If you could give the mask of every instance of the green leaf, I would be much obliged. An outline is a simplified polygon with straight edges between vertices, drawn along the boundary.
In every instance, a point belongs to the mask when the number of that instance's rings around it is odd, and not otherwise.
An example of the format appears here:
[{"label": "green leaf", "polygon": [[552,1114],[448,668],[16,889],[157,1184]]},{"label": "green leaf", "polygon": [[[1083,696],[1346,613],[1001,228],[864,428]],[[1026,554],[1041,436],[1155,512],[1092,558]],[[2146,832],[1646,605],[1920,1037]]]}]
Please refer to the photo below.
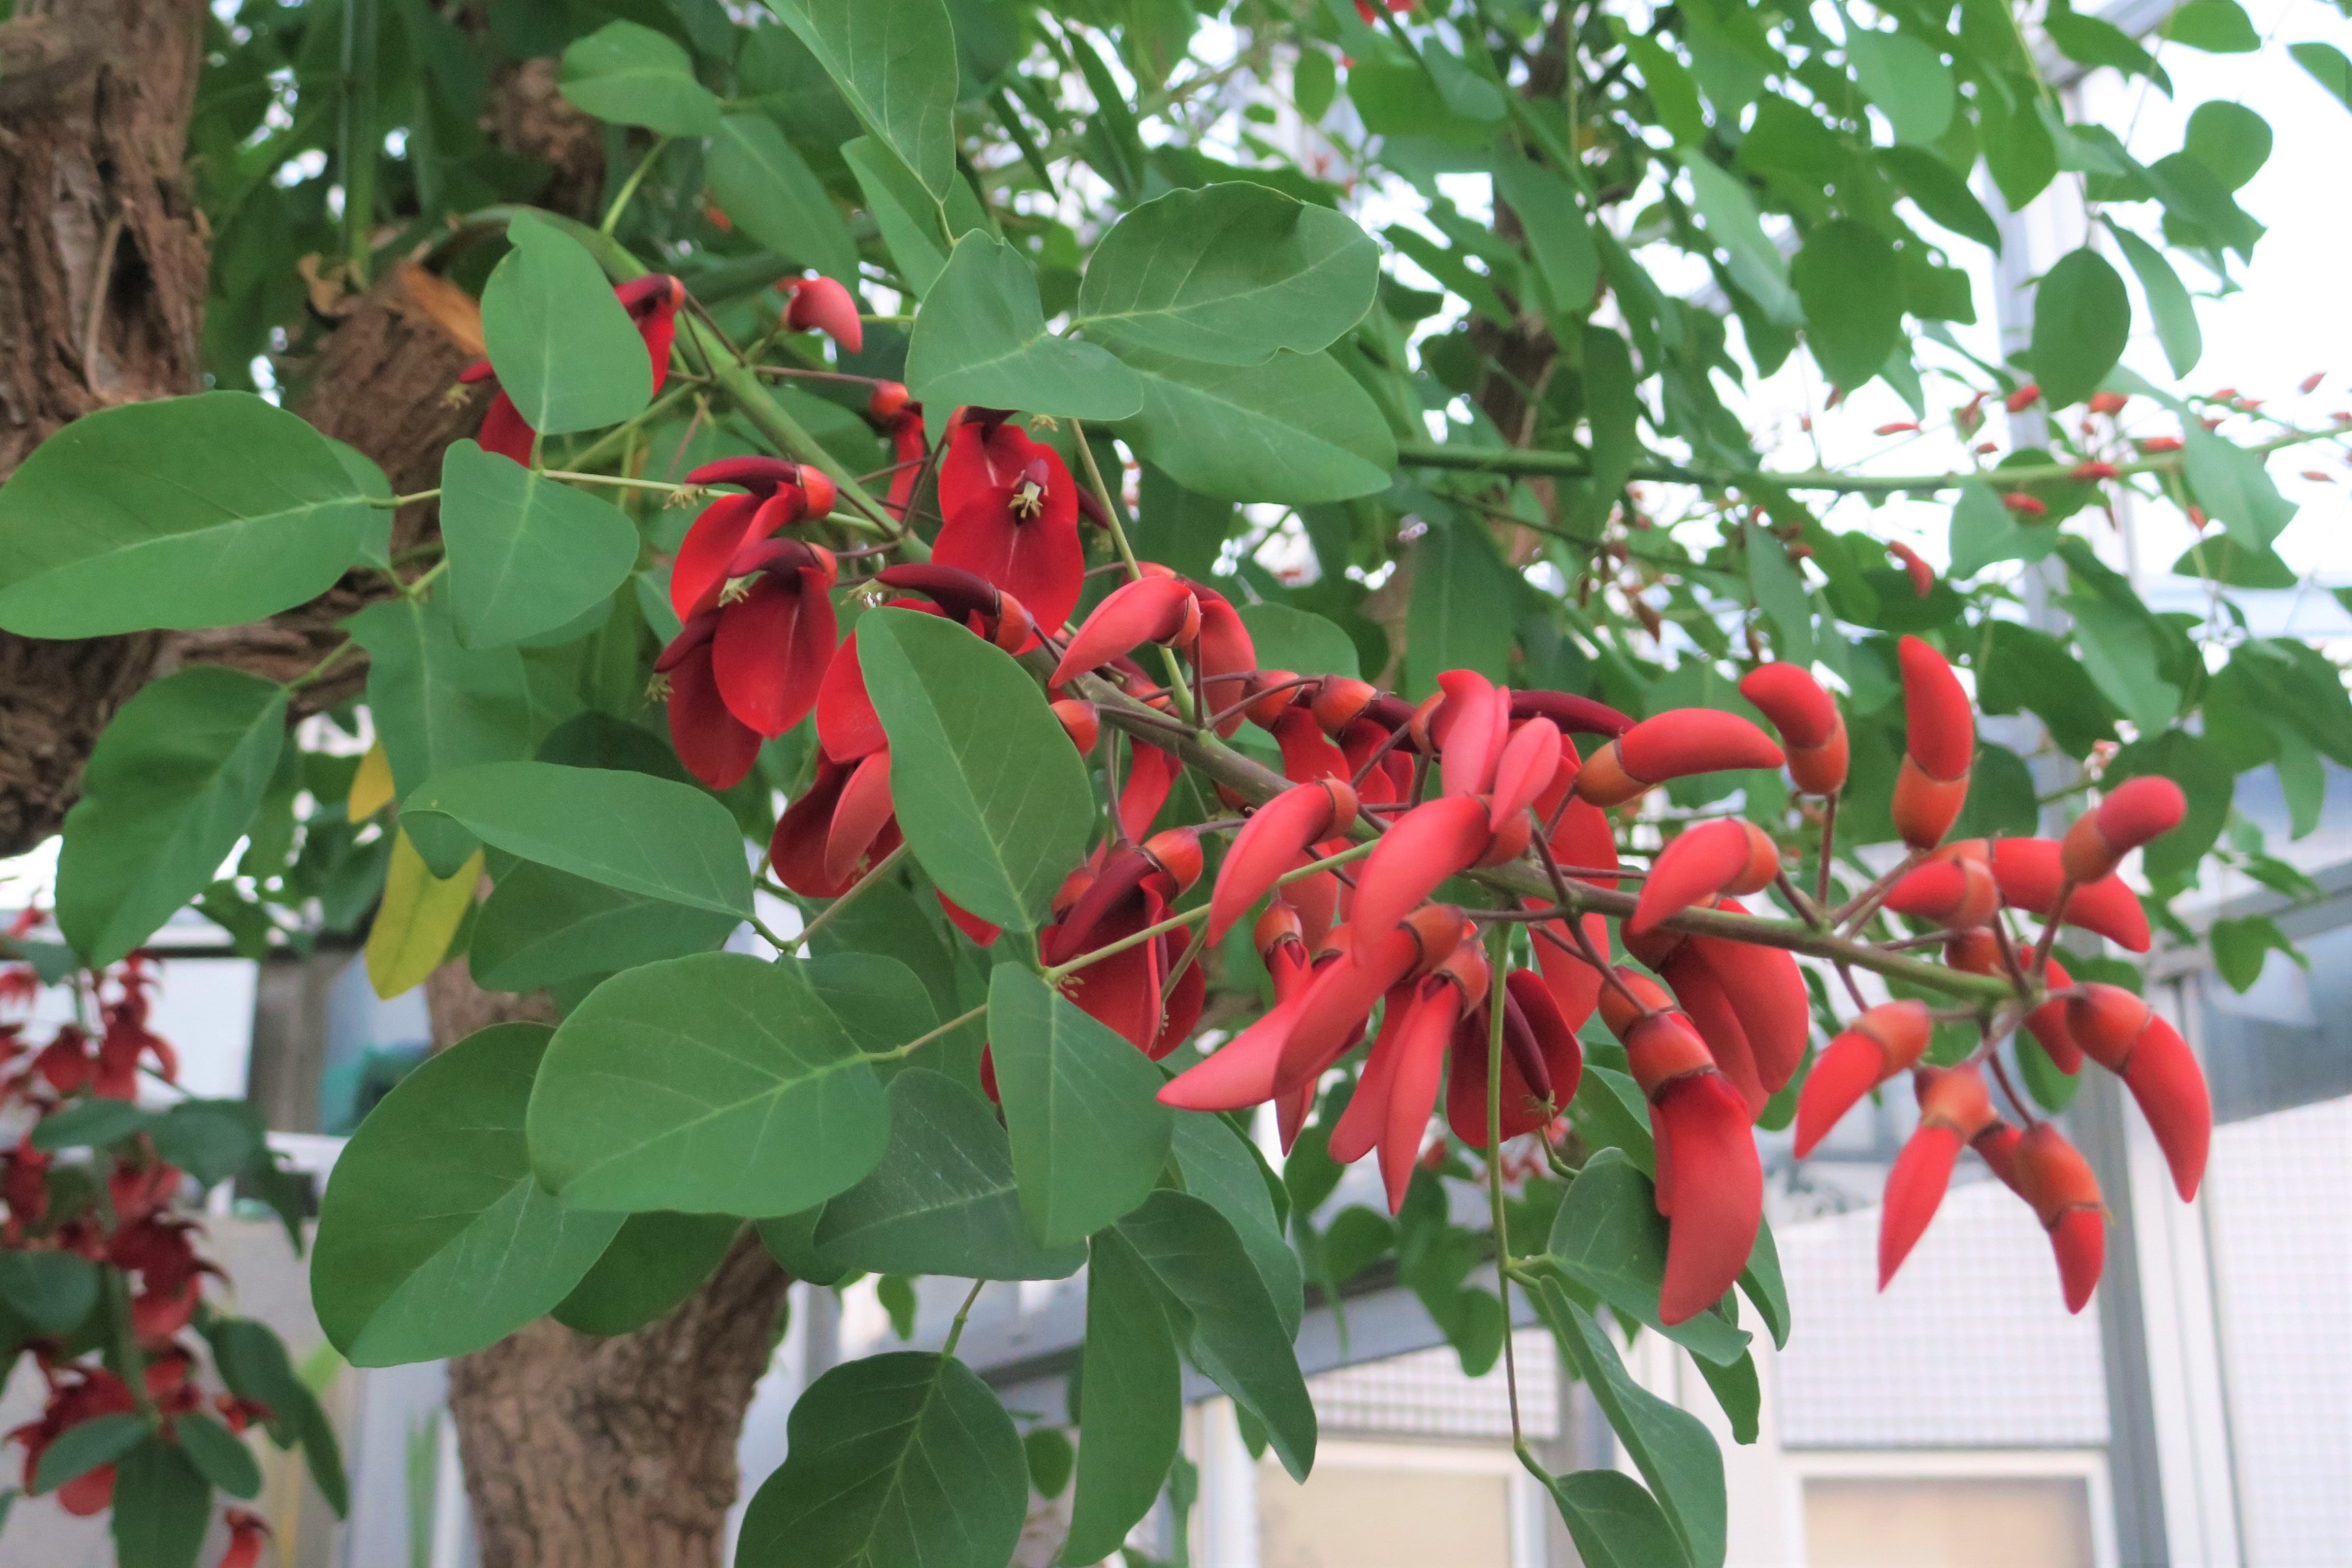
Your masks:
[{"label": "green leaf", "polygon": [[1874,150],[1879,163],[1932,221],[1951,231],[1977,241],[1996,253],[2001,249],[2000,228],[1970,189],[1965,177],[1935,153],[1919,146],[1889,146]]},{"label": "green leaf", "polygon": [[11,1310],[29,1326],[50,1337],[68,1335],[85,1322],[97,1301],[99,1283],[98,1267],[78,1254],[66,1251],[0,1251],[0,1304]]},{"label": "green leaf", "polygon": [[1727,1499],[1722,1458],[1705,1426],[1697,1418],[1643,1389],[1626,1371],[1612,1342],[1589,1313],[1568,1298],[1556,1282],[1546,1280],[1538,1287],[1538,1306],[1656,1498],[1695,1568],[1720,1568],[1725,1559]]},{"label": "green leaf", "polygon": [[1360,675],[1358,647],[1343,628],[1324,617],[1285,605],[1265,602],[1243,606],[1239,612],[1263,668],[1289,670],[1298,674]]},{"label": "green leaf", "polygon": [[92,1096],[48,1114],[36,1124],[29,1137],[33,1147],[45,1152],[111,1144],[146,1128],[152,1118],[133,1103]]},{"label": "green leaf", "polygon": [[339,1517],[349,1511],[348,1489],[334,1430],[311,1392],[293,1370],[282,1343],[271,1330],[255,1320],[214,1314],[203,1331],[211,1347],[215,1367],[231,1391],[263,1405],[269,1413],[266,1423],[274,1441],[288,1447],[299,1442],[315,1485]]},{"label": "green leaf", "polygon": [[[1160,562],[1190,579],[1204,580],[1213,575],[1237,513],[1232,501],[1202,496],[1184,487],[1155,465],[1141,464],[1137,516],[1126,524],[1131,547],[1140,559]],[[1097,446],[1098,458],[1108,473],[1111,458]]]},{"label": "green leaf", "polygon": [[1034,680],[1013,659],[945,618],[878,608],[858,621],[858,654],[868,692],[892,746],[894,800],[899,825],[918,861],[946,894],[965,909],[1000,926],[1026,931],[1043,922],[1055,892],[1083,855],[1096,810],[1084,767]]},{"label": "green leaf", "polygon": [[562,96],[587,113],[615,124],[642,126],[665,136],[704,137],[719,130],[721,110],[718,98],[696,79],[691,57],[684,48],[664,34],[630,21],[615,20],[572,42],[562,54],[560,85]]},{"label": "green leaf", "polygon": [[1639,1482],[1617,1470],[1598,1469],[1549,1477],[1549,1488],[1585,1568],[1676,1568],[1688,1563],[1688,1555],[1654,1498]]},{"label": "green leaf", "polygon": [[514,247],[494,268],[481,296],[482,334],[500,385],[527,423],[542,435],[596,429],[628,419],[652,398],[652,369],[647,348],[597,263],[579,242],[545,221],[522,213],[507,228]]},{"label": "green leaf", "polygon": [[2140,283],[2169,367],[2176,375],[2187,375],[2201,356],[2201,333],[2192,298],[2162,252],[2108,218],[2105,224]]},{"label": "green leaf", "polygon": [[1322,350],[1357,323],[1371,307],[1379,275],[1377,246],[1354,222],[1328,208],[1308,205],[1259,184],[1227,183],[1170,193],[1129,211],[1103,238],[1088,260],[1075,308],[1076,326],[1112,328],[1129,341],[1172,356],[1233,365],[1260,364],[1283,349],[1307,354]]},{"label": "green leaf", "polygon": [[1112,1228],[1093,1238],[1087,1278],[1085,1352],[1079,1385],[1080,1449],[1070,1531],[1060,1560],[1074,1564],[1097,1563],[1109,1556],[1154,1504],[1180,1446],[1182,1416],[1181,1374],[1177,1347],[1153,1274],[1119,1231]]},{"label": "green leaf", "polygon": [[2085,246],[2066,255],[2043,276],[2034,298],[2032,364],[2048,406],[2055,411],[2086,400],[2115,367],[2128,339],[2131,316],[2128,297],[2120,277],[2105,258]]},{"label": "green leaf", "polygon": [[1295,65],[1292,84],[1294,99],[1303,118],[1310,124],[1318,123],[1329,110],[1337,93],[1337,74],[1331,57],[1320,48],[1303,47]]},{"label": "green leaf", "polygon": [[1840,387],[1857,389],[1877,374],[1901,340],[1902,295],[1901,277],[1895,253],[1883,235],[1855,220],[1841,218],[1812,229],[1790,267],[1793,283],[1804,308],[1806,338],[1824,373]]},{"label": "green leaf", "polygon": [[797,966],[815,993],[841,1022],[861,1051],[876,1054],[891,1051],[932,1031],[940,1020],[922,985],[902,961],[881,954],[835,949]]},{"label": "green leaf", "polygon": [[2258,50],[2262,41],[2244,10],[2233,0],[2190,0],[2171,12],[2159,29],[2161,35],[2171,41],[2210,53],[2244,53]]},{"label": "green leaf", "polygon": [[1950,125],[1957,99],[1951,74],[1931,45],[1911,35],[1874,31],[1850,21],[1846,24],[1844,44],[1847,58],[1864,92],[1889,120],[1899,142],[1923,146],[1936,142]]},{"label": "green leaf", "polygon": [[1736,176],[1702,157],[1693,156],[1683,164],[1692,182],[1697,205],[1710,237],[1727,253],[1727,268],[1734,282],[1760,304],[1770,320],[1791,327],[1804,318],[1797,295],[1790,287],[1788,264],[1775,242],[1764,232],[1749,189]]},{"label": "green leaf", "polygon": [[115,1545],[117,1568],[193,1568],[212,1518],[212,1489],[179,1447],[154,1436],[124,1454],[119,1465],[110,1524]]},{"label": "green leaf", "polygon": [[735,915],[692,909],[614,890],[588,880],[525,862],[500,877],[478,915],[467,946],[467,958],[477,984],[493,991],[529,992],[566,980],[718,948],[740,922]]},{"label": "green leaf", "polygon": [[908,350],[905,382],[917,398],[940,407],[956,404],[1020,409],[1051,415],[1108,422],[1132,417],[1142,407],[1143,391],[1136,375],[1101,347],[1054,335],[1045,324],[1034,273],[1017,249],[983,231],[974,229],[958,240],[944,269],[922,300]]},{"label": "green leaf", "polygon": [[1781,543],[1751,522],[1744,525],[1749,590],[1759,610],[1770,619],[1778,633],[1779,657],[1809,667],[1814,653],[1811,599],[1801,570]]},{"label": "green leaf", "polygon": [[2143,617],[2097,596],[2086,593],[2069,595],[2063,603],[2073,617],[2080,661],[2102,693],[2145,733],[2161,729],[2179,710],[2181,694],[2160,674],[2160,653],[2154,632]]},{"label": "green leaf", "polygon": [[378,1103],[340,1155],[322,1200],[311,1266],[311,1295],[321,1325],[337,1349],[358,1366],[389,1365],[462,1354],[488,1345],[561,1301],[608,1246],[624,1217],[567,1208],[533,1179],[524,1114],[551,1031],[535,1024],[494,1025],[427,1059]]},{"label": "green leaf", "polygon": [[713,135],[705,167],[713,196],[735,225],[766,248],[855,287],[858,279],[856,244],[825,189],[772,120],[762,114],[728,114]]},{"label": "green leaf", "polygon": [[1459,668],[1475,670],[1498,682],[1507,676],[1512,633],[1511,611],[1519,585],[1483,524],[1465,521],[1432,526],[1413,549],[1412,586],[1407,616],[1407,691],[1417,699],[1435,692],[1438,673]]},{"label": "green leaf", "polygon": [[101,1466],[113,1463],[148,1437],[152,1427],[147,1418],[133,1413],[98,1416],[68,1427],[43,1449],[28,1490],[35,1495],[43,1495]]},{"label": "green leaf", "polygon": [[958,1360],[929,1353],[898,1351],[835,1366],[799,1397],[787,1424],[788,1458],[759,1488],[745,1515],[735,1561],[739,1568],[1003,1568],[1019,1542],[1030,1495],[1021,1437],[992,1391]]},{"label": "green leaf", "polygon": [[1654,38],[1634,36],[1624,38],[1627,50],[1639,70],[1658,124],[1664,127],[1678,145],[1694,148],[1705,141],[1707,128],[1696,84],[1682,62]]},{"label": "green leaf", "polygon": [[626,516],[604,500],[461,440],[446,448],[442,474],[441,523],[449,565],[448,594],[459,640],[467,648],[489,648],[513,643],[563,626],[610,598],[635,564],[639,543],[636,528]]},{"label": "green leaf", "polygon": [[619,890],[696,909],[748,916],[751,911],[751,878],[740,829],[723,804],[697,789],[634,771],[566,767],[539,762],[496,762],[436,773],[403,805],[404,819],[426,811],[451,818],[491,847]]},{"label": "green leaf", "polygon": [[1304,1479],[1311,1467],[1317,1437],[1316,1416],[1288,1340],[1263,1280],[1233,1227],[1209,1203],[1190,1195],[1161,1188],[1116,1227],[1190,1320],[1187,1342],[1192,1362],[1264,1426],[1279,1459],[1294,1479]]},{"label": "green leaf", "polygon": [[885,143],[869,137],[858,137],[844,144],[841,153],[856,179],[867,209],[898,272],[919,301],[927,296],[947,266],[947,240],[939,204]]},{"label": "green leaf", "polygon": [[262,1473],[250,1450],[218,1420],[198,1411],[174,1416],[172,1432],[199,1472],[216,1488],[240,1499],[257,1497],[262,1484]]},{"label": "green leaf", "polygon": [[141,945],[183,905],[205,890],[253,818],[278,765],[288,725],[285,688],[223,667],[199,664],[140,689],[101,734],[81,778],[82,797],[67,815],[58,873],[57,916],[65,936],[92,967],[110,966]]},{"label": "green leaf", "polygon": [[2273,919],[2263,915],[2215,920],[2208,929],[2207,937],[2217,971],[2234,991],[2243,995],[2261,977],[2271,952],[2277,951],[2307,968],[2308,965]]},{"label": "green leaf", "polygon": [[2057,540],[2055,527],[2025,523],[2004,505],[1998,492],[1981,482],[1963,484],[1952,511],[1949,536],[1949,576],[1954,581],[1965,580],[1994,564],[2013,559],[2037,560],[2047,555]]},{"label": "green leaf", "polygon": [[1048,1250],[1034,1246],[1024,1223],[1008,1140],[991,1109],[973,1091],[926,1068],[901,1071],[888,1085],[889,1142],[867,1178],[827,1204],[814,1232],[819,1255],[833,1266],[875,1272],[934,1273],[977,1279],[1060,1279],[1076,1271],[1085,1261],[1084,1249],[1075,1244]]},{"label": "green leaf", "polygon": [[205,1532],[212,1524],[212,1490],[181,1448],[152,1436],[122,1457],[115,1475],[115,1511],[110,1521],[115,1536],[115,1568],[195,1568],[195,1556],[205,1543]]},{"label": "green leaf", "polygon": [[2225,534],[2217,538],[2199,538],[2168,568],[2171,575],[2205,579],[2232,587],[2255,590],[2294,589],[2303,579],[2273,550],[2252,551]]},{"label": "green leaf", "polygon": [[2339,49],[2326,43],[2305,42],[2288,45],[2287,51],[2308,73],[2348,109],[2352,109],[2352,57],[2348,57]]},{"label": "green leaf", "polygon": [[1176,1116],[1173,1149],[1187,1192],[1213,1205],[1235,1230],[1264,1280],[1286,1333],[1295,1338],[1303,1312],[1304,1277],[1297,1254],[1284,1239],[1282,1219],[1276,1212],[1262,1158],[1222,1116],[1188,1111]]},{"label": "green leaf", "polygon": [[771,8],[815,57],[858,120],[913,172],[935,199],[945,199],[957,170],[952,117],[959,84],[955,34],[946,8],[939,0],[775,0]]},{"label": "green leaf", "polygon": [[1551,1259],[1570,1278],[1622,1313],[1667,1335],[1702,1359],[1724,1366],[1737,1362],[1746,1354],[1750,1336],[1711,1312],[1700,1312],[1676,1325],[1664,1325],[1657,1315],[1665,1264],[1667,1224],[1656,1211],[1653,1184],[1621,1150],[1607,1149],[1595,1154],[1571,1185],[1554,1221],[1547,1249]]},{"label": "green leaf", "polygon": [[2214,99],[2198,106],[2189,117],[2182,150],[2213,173],[2226,190],[2234,192],[2244,186],[2269,159],[2274,140],[2270,127],[2261,115],[2242,104]]},{"label": "green leaf", "polygon": [[2251,550],[2267,550],[2297,514],[2297,505],[2284,498],[2269,476],[2263,457],[2209,431],[2192,418],[2183,422],[2185,478],[2208,514],[2226,524],[2231,538]]},{"label": "green leaf", "polygon": [[794,967],[720,952],[663,961],[615,975],[591,993],[559,1027],[532,1093],[529,1116],[531,1160],[543,1184],[573,1207],[638,1213],[660,1209],[757,1218],[790,1214],[823,1201],[864,1177],[880,1154],[888,1130],[880,1085],[848,1033]]},{"label": "green leaf", "polygon": [[1790,1329],[1790,1304],[1769,1221],[1760,1224],[1748,1265],[1739,1277],[1738,1286],[1762,1318],[1777,1347],[1785,1348]]},{"label": "green leaf", "polygon": [[24,636],[65,639],[142,630],[226,626],[264,618],[324,593],[356,559],[376,515],[362,486],[324,437],[298,417],[247,393],[223,392],[130,403],[81,416],[41,443],[0,488],[0,626]]},{"label": "green leaf", "polygon": [[1168,1156],[1174,1113],[1156,1098],[1164,1079],[1148,1057],[1018,964],[1001,964],[992,973],[988,1016],[989,1035],[1024,1214],[1034,1239],[1048,1249],[1083,1239],[1134,1208],[1150,1193]]},{"label": "green leaf", "polygon": [[1497,153],[1493,172],[1496,193],[1518,218],[1528,249],[1556,312],[1571,318],[1590,311],[1601,272],[1599,255],[1573,187],[1559,175],[1519,154]]},{"label": "green leaf", "polygon": [[1590,1064],[1568,1108],[1570,1120],[1584,1142],[1595,1148],[1621,1148],[1643,1175],[1654,1176],[1654,1140],[1648,1123],[1646,1100],[1638,1086],[1625,1073]]},{"label": "green leaf", "polygon": [[1298,355],[1285,352],[1259,366],[1220,366],[1167,356],[1107,334],[1112,350],[1141,379],[1141,412],[1117,424],[1117,433],[1141,456],[1194,492],[1223,499],[1301,505],[1346,499],[1386,490],[1396,461],[1395,440],[1376,402],[1329,354]]},{"label": "green leaf", "polygon": [[1023,1443],[1025,1465],[1032,1490],[1050,1500],[1056,1500],[1068,1488],[1076,1464],[1076,1450],[1068,1437],[1058,1427],[1037,1427],[1024,1435]]},{"label": "green leaf", "polygon": [[1760,1434],[1761,1389],[1759,1374],[1752,1355],[1744,1354],[1729,1365],[1720,1366],[1702,1359],[1695,1364],[1730,1425],[1735,1443],[1753,1446]]},{"label": "green leaf", "polygon": [[355,642],[370,654],[367,704],[399,791],[413,791],[433,776],[479,763],[528,758],[548,716],[537,711],[520,649],[468,650],[458,645],[446,598],[438,596],[422,602],[398,598],[371,606],[344,623]]},{"label": "green leaf", "polygon": [[743,1227],[735,1216],[656,1211],[629,1215],[597,1261],[551,1313],[558,1322],[582,1333],[608,1336],[631,1333],[659,1319],[694,1292],[725,1256]]}]

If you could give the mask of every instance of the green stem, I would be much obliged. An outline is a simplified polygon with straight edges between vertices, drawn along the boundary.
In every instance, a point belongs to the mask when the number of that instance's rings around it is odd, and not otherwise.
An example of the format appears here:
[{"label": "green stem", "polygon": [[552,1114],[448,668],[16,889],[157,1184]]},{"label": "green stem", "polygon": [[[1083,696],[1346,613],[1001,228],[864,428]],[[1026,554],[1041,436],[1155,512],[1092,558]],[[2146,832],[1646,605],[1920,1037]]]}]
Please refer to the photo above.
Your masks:
[{"label": "green stem", "polygon": [[[1630,478],[1680,482],[1712,486],[1818,490],[1867,494],[1930,493],[1979,482],[2006,489],[2071,480],[2079,464],[2048,464],[1925,475],[1870,476],[1818,469],[1780,472],[1705,469],[1679,464],[1663,463],[1635,466]],[[1586,454],[1522,448],[1480,448],[1465,444],[1409,443],[1399,445],[1399,461],[1404,465],[1536,476],[1588,476],[1591,471]],[[2184,466],[2186,452],[2175,451],[2114,465],[2119,476],[2179,473]],[[2242,449],[2256,455],[2336,436],[2340,431],[2301,432]]]},{"label": "green stem", "polygon": [[957,1312],[942,1348],[941,1354],[951,1356],[956,1349],[971,1312],[986,1281],[974,1281],[972,1287]]},{"label": "green stem", "polygon": [[655,162],[669,143],[670,136],[659,135],[655,141],[616,193],[599,225],[599,232],[608,236],[613,235],[623,214]]},{"label": "green stem", "polygon": [[544,476],[576,483],[671,493],[699,491],[703,487],[674,482],[570,470],[542,470]]},{"label": "green stem", "polygon": [[414,504],[438,498],[442,491],[438,486],[423,491],[388,497],[369,497],[369,504],[373,507],[383,509],[395,509]]},{"label": "green stem", "polygon": [[1487,1088],[1486,1142],[1489,1206],[1497,1264],[1497,1292],[1503,1307],[1505,1363],[1514,1446],[1523,1442],[1508,1294],[1511,1260],[1503,1187],[1501,1117],[1503,1036],[1507,1011],[1507,983],[1509,930],[1499,925],[1491,928],[1489,939],[1490,985],[1486,1076]]},{"label": "green stem", "polygon": [[611,453],[623,450],[637,430],[646,423],[663,415],[694,391],[692,383],[679,382],[667,387],[662,394],[629,420],[609,431],[578,453],[572,454],[567,461],[575,468],[586,468],[602,460]]},{"label": "green stem", "polygon": [[424,596],[424,591],[448,568],[448,561],[446,556],[432,567],[416,578],[400,585],[403,596],[413,601],[419,600]]},{"label": "green stem", "polygon": [[900,1060],[913,1053],[916,1050],[982,1017],[988,1009],[984,1002],[962,1013],[910,1041],[887,1051],[866,1054],[866,1060],[873,1061]]},{"label": "green stem", "polygon": [[348,638],[331,649],[308,671],[286,684],[289,691],[298,690],[319,680],[337,663],[358,645]]},{"label": "green stem", "polygon": [[903,841],[870,868],[866,874],[846,889],[825,908],[806,924],[799,936],[792,940],[790,947],[804,949],[816,932],[871,886],[884,878],[908,852],[908,845]]}]

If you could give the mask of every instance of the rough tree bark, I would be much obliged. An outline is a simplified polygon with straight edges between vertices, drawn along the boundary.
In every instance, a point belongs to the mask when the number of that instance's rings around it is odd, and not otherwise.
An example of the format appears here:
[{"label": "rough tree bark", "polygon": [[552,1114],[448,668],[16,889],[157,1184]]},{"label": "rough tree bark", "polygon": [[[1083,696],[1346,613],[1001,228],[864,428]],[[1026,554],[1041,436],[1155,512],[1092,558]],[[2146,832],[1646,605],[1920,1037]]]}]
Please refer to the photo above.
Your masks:
[{"label": "rough tree bark", "polygon": [[[725,1513],[740,1490],[735,1441],[754,1385],[769,1363],[776,1318],[789,1282],[748,1228],[703,1288],[664,1318],[635,1333],[597,1340],[543,1319],[491,1347],[452,1363],[448,1390],[484,1568],[719,1568]],[[454,962],[436,973],[426,987],[436,1044],[447,1044],[493,1021],[548,1017],[542,999],[487,994]]]},{"label": "rough tree bark", "polygon": [[[183,171],[184,138],[199,69],[204,0],[20,0],[14,19],[0,25],[0,479],[52,432],[78,416],[117,404],[197,390],[207,249]],[[76,795],[89,748],[114,712],[154,671],[164,640],[154,632],[70,643],[0,635],[0,854],[22,852],[55,831]]]}]

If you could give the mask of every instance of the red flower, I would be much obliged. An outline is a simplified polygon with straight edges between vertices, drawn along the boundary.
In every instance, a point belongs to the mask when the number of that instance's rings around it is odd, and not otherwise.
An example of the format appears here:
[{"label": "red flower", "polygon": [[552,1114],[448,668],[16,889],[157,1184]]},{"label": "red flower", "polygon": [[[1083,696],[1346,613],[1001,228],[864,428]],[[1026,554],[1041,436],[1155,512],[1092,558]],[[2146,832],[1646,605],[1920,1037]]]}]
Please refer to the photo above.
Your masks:
[{"label": "red flower", "polygon": [[1077,605],[1085,570],[1076,488],[1058,453],[1034,441],[1003,413],[964,409],[951,423],[947,455],[940,465],[939,486],[943,524],[933,549],[933,561],[970,570],[1018,597],[1043,630],[1058,631]]},{"label": "red flower", "polygon": [[742,778],[755,758],[760,737],[782,735],[812,710],[836,646],[836,622],[829,592],[838,571],[831,552],[804,541],[761,538],[742,545],[728,563],[722,580],[707,589],[680,632],[656,662],[656,695],[668,698],[672,738],[688,769],[714,788],[726,789]]},{"label": "red flower", "polygon": [[729,565],[743,546],[768,538],[780,529],[828,515],[837,490],[823,472],[782,459],[751,456],[724,459],[698,467],[686,477],[688,485],[740,485],[746,493],[717,497],[697,517],[681,544],[672,570],[669,598],[674,611],[683,619],[693,614],[707,593],[727,577]]}]

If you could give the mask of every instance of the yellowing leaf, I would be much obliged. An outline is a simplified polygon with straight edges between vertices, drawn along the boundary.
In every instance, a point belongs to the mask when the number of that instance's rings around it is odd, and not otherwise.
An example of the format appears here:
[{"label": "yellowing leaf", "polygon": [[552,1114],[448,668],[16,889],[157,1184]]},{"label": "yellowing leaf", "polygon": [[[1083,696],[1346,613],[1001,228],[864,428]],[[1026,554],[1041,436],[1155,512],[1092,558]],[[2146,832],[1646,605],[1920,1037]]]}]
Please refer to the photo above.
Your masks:
[{"label": "yellowing leaf", "polygon": [[478,849],[451,878],[436,879],[404,831],[395,837],[386,877],[385,890],[363,954],[371,983],[380,998],[392,998],[420,984],[444,958],[472,901],[473,891],[483,872],[484,854]]},{"label": "yellowing leaf", "polygon": [[364,756],[353,777],[346,807],[347,820],[355,824],[373,815],[395,798],[395,787],[388,756],[381,738],[376,738]]}]

